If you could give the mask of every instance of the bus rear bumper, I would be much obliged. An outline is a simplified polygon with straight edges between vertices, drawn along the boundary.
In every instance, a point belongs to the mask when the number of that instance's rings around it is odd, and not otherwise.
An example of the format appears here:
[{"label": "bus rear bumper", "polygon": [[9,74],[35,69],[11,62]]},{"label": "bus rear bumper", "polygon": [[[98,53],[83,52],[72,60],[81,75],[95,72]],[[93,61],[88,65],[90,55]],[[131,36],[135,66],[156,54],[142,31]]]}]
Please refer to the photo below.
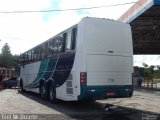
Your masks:
[{"label": "bus rear bumper", "polygon": [[131,97],[133,93],[133,86],[131,85],[110,85],[106,86],[81,86],[81,93],[78,97],[78,100],[97,100],[111,98],[118,98]]}]

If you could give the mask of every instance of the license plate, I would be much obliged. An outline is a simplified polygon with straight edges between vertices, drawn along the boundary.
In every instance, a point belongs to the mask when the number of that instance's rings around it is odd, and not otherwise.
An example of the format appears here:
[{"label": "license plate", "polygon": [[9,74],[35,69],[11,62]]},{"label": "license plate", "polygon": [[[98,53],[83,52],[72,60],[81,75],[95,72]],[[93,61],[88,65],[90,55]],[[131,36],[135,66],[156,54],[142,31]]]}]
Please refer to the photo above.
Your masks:
[{"label": "license plate", "polygon": [[115,93],[113,92],[109,92],[105,94],[108,96],[115,96]]}]

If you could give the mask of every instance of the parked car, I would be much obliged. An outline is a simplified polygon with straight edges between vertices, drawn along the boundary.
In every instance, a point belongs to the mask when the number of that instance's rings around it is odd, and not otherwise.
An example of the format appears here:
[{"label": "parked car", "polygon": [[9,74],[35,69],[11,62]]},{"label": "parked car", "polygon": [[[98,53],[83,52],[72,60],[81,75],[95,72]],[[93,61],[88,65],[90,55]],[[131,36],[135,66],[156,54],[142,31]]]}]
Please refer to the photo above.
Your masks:
[{"label": "parked car", "polygon": [[4,81],[4,85],[6,89],[7,88],[16,87],[17,85],[17,77],[12,77],[9,79]]}]

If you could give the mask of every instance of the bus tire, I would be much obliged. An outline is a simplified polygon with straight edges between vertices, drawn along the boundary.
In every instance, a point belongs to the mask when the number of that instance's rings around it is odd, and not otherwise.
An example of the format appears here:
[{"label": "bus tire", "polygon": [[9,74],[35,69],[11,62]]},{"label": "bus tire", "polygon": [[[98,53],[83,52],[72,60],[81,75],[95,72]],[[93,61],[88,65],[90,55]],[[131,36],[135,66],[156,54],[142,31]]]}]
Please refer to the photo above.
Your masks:
[{"label": "bus tire", "polygon": [[40,97],[43,99],[47,99],[47,93],[46,84],[44,82],[40,84],[39,93],[40,91]]},{"label": "bus tire", "polygon": [[128,96],[128,97],[132,97],[133,95],[133,91],[131,91]]},{"label": "bus tire", "polygon": [[56,94],[56,88],[54,83],[52,81],[49,86],[49,99],[52,103],[56,104],[54,103],[57,103]]}]

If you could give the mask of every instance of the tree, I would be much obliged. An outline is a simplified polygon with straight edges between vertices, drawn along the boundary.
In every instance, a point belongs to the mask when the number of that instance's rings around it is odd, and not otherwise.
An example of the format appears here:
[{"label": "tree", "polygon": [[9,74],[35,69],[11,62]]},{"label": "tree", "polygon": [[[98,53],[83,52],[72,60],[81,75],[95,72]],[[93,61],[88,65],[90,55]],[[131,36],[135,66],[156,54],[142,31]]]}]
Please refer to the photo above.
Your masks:
[{"label": "tree", "polygon": [[154,77],[154,71],[155,67],[156,66],[152,65],[148,67],[148,73],[150,77]]},{"label": "tree", "polygon": [[160,65],[158,65],[156,66],[157,70],[160,70]]},{"label": "tree", "polygon": [[148,65],[145,63],[142,64],[144,68],[148,68]]},{"label": "tree", "polygon": [[12,67],[13,66],[17,66],[17,62],[18,62],[19,55],[12,55],[11,62]]},{"label": "tree", "polygon": [[8,43],[4,43],[6,44],[2,47],[1,51],[0,60],[0,64],[11,67],[11,66],[15,66],[17,64],[18,56],[17,55],[13,56],[11,53],[10,46],[9,47]]},{"label": "tree", "polygon": [[6,44],[2,47],[1,54],[3,57],[10,56],[12,55],[10,49],[10,45],[9,47],[8,43],[4,43]]},{"label": "tree", "polygon": [[156,79],[160,79],[160,65],[157,65],[155,70],[154,71],[154,78]]},{"label": "tree", "polygon": [[[138,72],[143,72],[143,75],[141,76],[146,77],[153,78],[160,79],[160,65],[155,66],[153,65],[150,66],[145,63],[141,64],[143,65],[142,69],[143,70]],[[139,67],[139,69],[140,69],[140,68]]]}]

